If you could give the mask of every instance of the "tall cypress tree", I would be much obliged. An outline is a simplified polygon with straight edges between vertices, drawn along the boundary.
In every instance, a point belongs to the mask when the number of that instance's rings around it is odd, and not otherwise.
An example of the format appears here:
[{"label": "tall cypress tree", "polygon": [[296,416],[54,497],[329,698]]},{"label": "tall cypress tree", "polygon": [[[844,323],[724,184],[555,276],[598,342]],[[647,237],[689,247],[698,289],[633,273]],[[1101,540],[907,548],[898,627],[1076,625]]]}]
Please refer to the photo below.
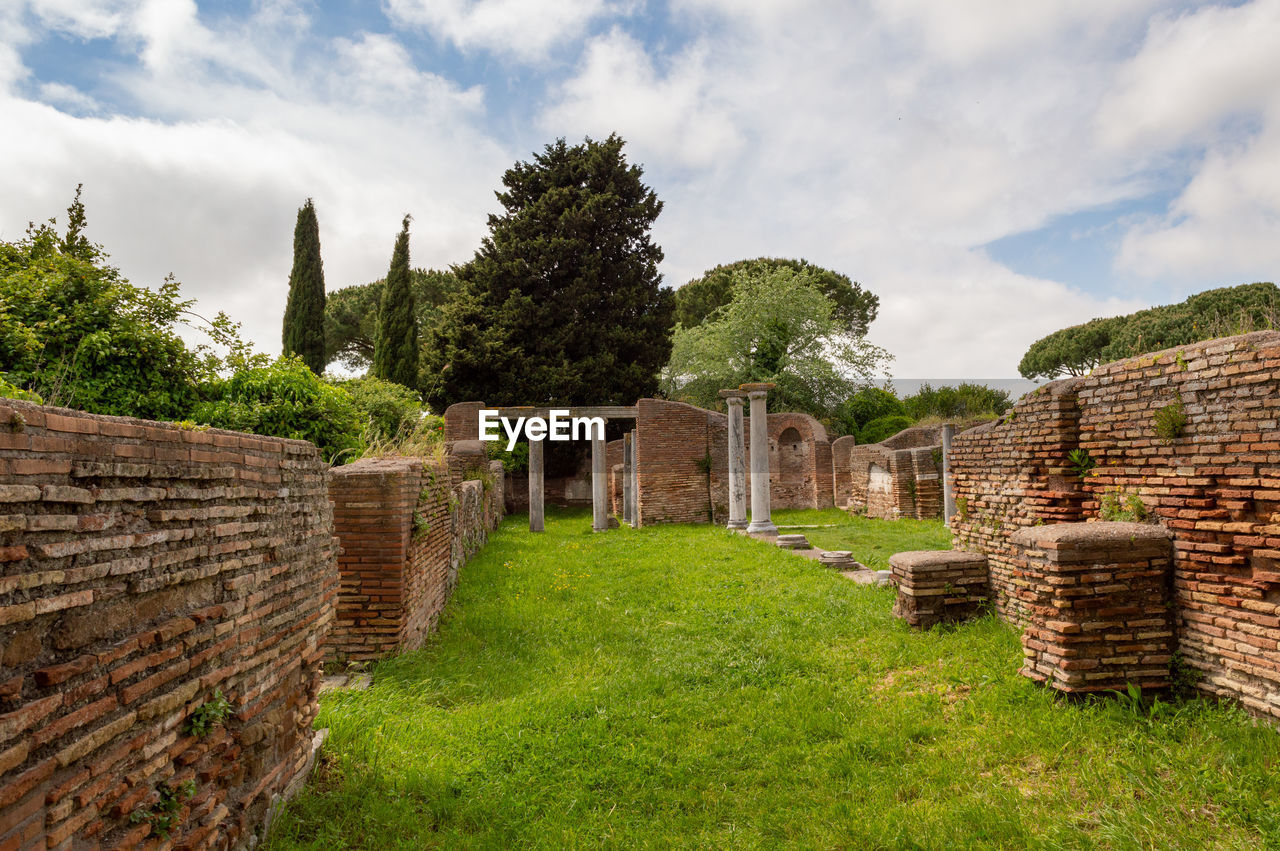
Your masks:
[{"label": "tall cypress tree", "polygon": [[298,354],[315,374],[322,373],[326,365],[324,325],[325,289],[321,257],[318,222],[312,199],[308,199],[298,211],[294,237],[293,262],[289,283],[289,293],[283,323],[283,354]]},{"label": "tall cypress tree", "polygon": [[415,389],[418,384],[418,355],[419,347],[414,295],[412,290],[409,263],[409,228],[410,216],[406,215],[396,241],[380,304],[372,370],[375,377],[394,382]]}]

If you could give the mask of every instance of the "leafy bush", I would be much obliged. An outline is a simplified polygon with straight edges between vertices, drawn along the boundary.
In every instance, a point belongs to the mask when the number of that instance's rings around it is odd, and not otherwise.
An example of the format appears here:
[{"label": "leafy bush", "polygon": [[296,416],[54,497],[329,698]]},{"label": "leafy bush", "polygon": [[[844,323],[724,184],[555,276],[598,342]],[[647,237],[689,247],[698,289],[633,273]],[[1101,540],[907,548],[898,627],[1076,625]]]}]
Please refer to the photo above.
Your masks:
[{"label": "leafy bush", "polygon": [[832,419],[833,430],[843,434],[857,434],[868,423],[879,418],[891,416],[906,416],[906,408],[893,392],[879,387],[863,387],[837,407]]},{"label": "leafy bush", "polygon": [[349,393],[364,423],[366,439],[372,441],[396,441],[409,435],[418,429],[423,413],[423,408],[420,397],[415,391],[395,383],[368,376],[363,378],[334,381],[330,383]]},{"label": "leafy bush", "polygon": [[23,389],[9,382],[3,374],[0,374],[0,397],[34,402],[38,404],[43,403],[43,400],[39,395]]},{"label": "leafy bush", "polygon": [[490,459],[502,461],[504,470],[508,472],[524,471],[528,469],[529,455],[529,446],[527,442],[519,442],[508,452],[503,441],[486,442],[486,453]]},{"label": "leafy bush", "polygon": [[9,384],[42,397],[47,403],[99,413],[157,419],[183,419],[198,400],[198,386],[213,377],[219,362],[204,346],[189,348],[176,331],[192,319],[219,344],[234,338],[235,326],[221,314],[209,324],[190,313],[191,301],[180,299],[180,284],[168,278],[158,291],[132,285],[104,260],[105,254],[81,235],[86,220],[78,191],[69,212],[68,234],[60,238],[51,223],[29,227],[22,241],[0,244],[0,369]]},{"label": "leafy bush", "polygon": [[878,418],[866,424],[858,435],[858,444],[878,443],[912,426],[913,421],[906,416],[896,415]]},{"label": "leafy bush", "polygon": [[213,381],[207,389],[210,400],[196,406],[191,419],[216,427],[286,438],[309,440],[318,446],[326,460],[337,463],[351,460],[361,449],[362,420],[359,411],[349,392],[325,382],[314,374],[298,356],[282,357],[272,362],[259,358],[252,359],[228,379]]},{"label": "leafy bush", "polygon": [[973,383],[962,383],[956,387],[944,387],[934,388],[927,383],[922,385],[916,394],[906,397],[903,402],[907,415],[916,421],[929,417],[938,417],[946,419],[970,419],[984,416],[1004,414],[1013,404],[1008,392]]}]

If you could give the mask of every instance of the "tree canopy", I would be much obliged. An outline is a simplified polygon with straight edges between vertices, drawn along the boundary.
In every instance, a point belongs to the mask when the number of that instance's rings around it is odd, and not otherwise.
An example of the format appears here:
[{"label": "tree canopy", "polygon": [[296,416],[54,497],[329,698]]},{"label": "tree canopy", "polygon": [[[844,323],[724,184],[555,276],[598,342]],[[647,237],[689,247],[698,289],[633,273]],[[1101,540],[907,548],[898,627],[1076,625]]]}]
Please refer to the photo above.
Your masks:
[{"label": "tree canopy", "polygon": [[[328,294],[325,307],[325,329],[326,349],[329,363],[337,362],[351,370],[366,370],[372,363],[379,311],[386,278],[368,283],[344,287]],[[442,307],[460,285],[455,272],[412,268],[410,272],[410,285],[413,295],[416,323],[421,342],[427,340],[439,324]]]},{"label": "tree canopy", "polygon": [[297,354],[316,375],[322,373],[327,363],[324,326],[326,294],[321,256],[318,221],[312,199],[308,198],[298,212],[294,235],[293,264],[289,280],[289,291],[283,322],[282,347],[284,355]]},{"label": "tree canopy", "polygon": [[675,294],[675,318],[683,327],[690,328],[701,324],[732,300],[735,275],[739,272],[750,274],[780,269],[809,273],[820,291],[830,299],[833,305],[833,317],[855,336],[864,336],[877,315],[879,298],[845,275],[812,264],[805,260],[761,257],[717,266],[677,290]]},{"label": "tree canopy", "polygon": [[642,179],[642,169],[625,161],[623,139],[615,136],[570,147],[560,138],[528,162],[519,162],[503,175],[504,190],[496,193],[503,212],[489,217],[489,232],[472,261],[456,270],[462,285],[444,310],[440,323],[425,347],[431,379],[424,388],[434,406],[475,398],[493,404],[629,404],[656,391],[658,373],[671,351],[672,299],[657,270],[662,254],[649,232],[663,205]]},{"label": "tree canopy", "polygon": [[850,331],[846,322],[836,317],[837,307],[823,291],[819,275],[812,270],[778,265],[740,268],[733,273],[731,301],[699,326],[677,326],[671,358],[664,375],[664,389],[669,397],[706,407],[718,407],[718,390],[749,382],[771,382],[777,385],[771,396],[772,409],[803,411],[829,423],[836,409],[890,362],[891,355]]},{"label": "tree canopy", "polygon": [[372,373],[374,377],[412,388],[418,385],[419,345],[414,296],[410,282],[409,257],[409,227],[410,217],[406,215],[396,240],[388,274],[382,289],[374,347]]},{"label": "tree canopy", "polygon": [[1059,330],[1033,343],[1019,363],[1019,371],[1026,379],[1053,378],[1062,375],[1084,375],[1099,364],[1136,355],[1223,336],[1276,327],[1280,318],[1280,289],[1271,283],[1253,283],[1210,290],[1191,296],[1181,303],[1155,307],[1118,317],[1103,318]]}]

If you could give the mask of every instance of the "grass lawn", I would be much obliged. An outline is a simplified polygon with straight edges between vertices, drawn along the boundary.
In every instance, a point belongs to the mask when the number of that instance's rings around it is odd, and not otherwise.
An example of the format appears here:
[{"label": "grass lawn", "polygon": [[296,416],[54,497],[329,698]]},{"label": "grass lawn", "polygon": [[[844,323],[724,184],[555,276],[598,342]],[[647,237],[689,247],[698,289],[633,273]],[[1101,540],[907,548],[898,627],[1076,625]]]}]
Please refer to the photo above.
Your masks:
[{"label": "grass lawn", "polygon": [[[710,526],[666,526],[593,535],[586,514],[551,513],[543,536],[527,534],[524,517],[511,518],[462,573],[457,593],[431,646],[377,665],[370,691],[325,695],[320,720],[332,733],[319,774],[277,821],[269,848],[764,847],[1256,848],[1280,846],[1280,734],[1232,707],[1190,702],[1156,715],[1112,701],[1085,703],[1061,700],[1017,675],[1021,654],[1016,633],[990,617],[952,630],[913,632],[891,617],[892,589],[859,586],[808,560]],[[791,523],[821,514],[785,513]]]},{"label": "grass lawn", "polygon": [[[853,516],[839,509],[832,508],[821,510],[779,510],[771,513],[773,521],[783,533],[794,532],[805,534],[811,544],[821,549],[852,551],[855,559],[872,569],[889,569],[888,558],[895,553],[912,550],[945,550],[951,548],[951,534],[940,520],[903,519],[890,521]],[[808,526],[816,524],[819,528],[783,528],[790,525]]]}]

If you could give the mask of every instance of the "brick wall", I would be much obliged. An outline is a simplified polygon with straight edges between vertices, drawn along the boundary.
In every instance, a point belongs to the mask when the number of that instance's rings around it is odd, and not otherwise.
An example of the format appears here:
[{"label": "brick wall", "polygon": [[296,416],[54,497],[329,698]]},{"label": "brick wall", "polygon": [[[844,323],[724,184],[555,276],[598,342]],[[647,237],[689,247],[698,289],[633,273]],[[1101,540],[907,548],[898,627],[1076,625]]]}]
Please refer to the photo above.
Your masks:
[{"label": "brick wall", "polygon": [[[1202,674],[1201,690],[1235,698],[1254,710],[1280,718],[1280,444],[1276,437],[1280,392],[1280,332],[1259,332],[1188,346],[1105,365],[1087,377],[1056,382],[1020,402],[1001,422],[956,436],[952,457],[964,517],[954,524],[957,547],[988,553],[999,609],[1010,619],[1023,619],[1014,593],[1021,582],[1010,557],[1008,537],[1018,528],[1037,524],[1097,518],[1101,497],[1108,492],[1140,498],[1149,512],[1174,535],[1173,587],[1177,642],[1184,659]],[[1188,418],[1184,432],[1170,441],[1155,434],[1155,411],[1179,399]],[[1087,451],[1098,466],[1082,481],[1070,468],[1065,454],[1076,447]]]},{"label": "brick wall", "polygon": [[711,521],[710,500],[710,478],[707,459],[710,451],[708,418],[711,412],[683,403],[642,398],[638,403],[635,438],[638,488],[638,515],[641,526],[657,523],[706,522]]},{"label": "brick wall", "polygon": [[[0,848],[142,846],[151,824],[130,822],[158,802],[158,788],[194,781],[195,794],[182,802],[172,839],[183,847],[245,845],[275,796],[304,774],[311,758],[323,635],[332,617],[336,583],[331,512],[325,489],[325,466],[312,444],[218,431],[192,431],[165,424],[98,416],[4,400],[0,405],[0,747]],[[233,715],[204,739],[187,734],[187,720],[218,689],[229,699]]]},{"label": "brick wall", "polygon": [[483,480],[472,479],[451,485],[452,455],[443,461],[412,458],[367,459],[333,470],[330,491],[334,506],[334,525],[342,550],[337,561],[340,581],[335,622],[326,647],[328,658],[358,661],[373,660],[397,651],[418,648],[433,630],[455,586],[460,566],[479,550],[502,518],[503,506],[501,463],[491,462]]}]

